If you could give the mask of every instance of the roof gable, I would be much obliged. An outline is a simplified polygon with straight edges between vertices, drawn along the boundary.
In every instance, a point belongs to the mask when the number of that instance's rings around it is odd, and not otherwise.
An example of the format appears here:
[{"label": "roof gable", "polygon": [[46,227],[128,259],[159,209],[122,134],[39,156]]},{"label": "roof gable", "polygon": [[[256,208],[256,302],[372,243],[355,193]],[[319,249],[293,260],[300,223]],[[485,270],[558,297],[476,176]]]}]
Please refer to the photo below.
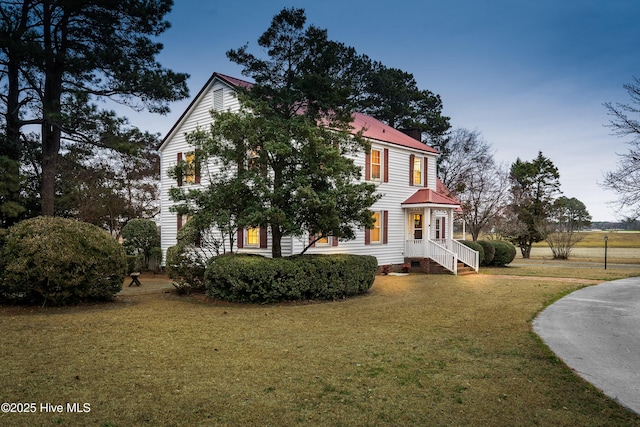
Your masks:
[{"label": "roof gable", "polygon": [[[364,137],[371,139],[413,149],[435,154],[439,154],[437,150],[390,126],[372,117],[362,113],[357,112],[353,114],[352,129],[352,133],[354,134],[362,130]],[[158,149],[162,150],[175,132],[188,116],[195,105],[201,98],[206,91],[211,88],[216,80],[220,81],[227,85],[232,89],[241,88],[251,88],[253,83],[220,73],[214,72],[164,138]]]}]

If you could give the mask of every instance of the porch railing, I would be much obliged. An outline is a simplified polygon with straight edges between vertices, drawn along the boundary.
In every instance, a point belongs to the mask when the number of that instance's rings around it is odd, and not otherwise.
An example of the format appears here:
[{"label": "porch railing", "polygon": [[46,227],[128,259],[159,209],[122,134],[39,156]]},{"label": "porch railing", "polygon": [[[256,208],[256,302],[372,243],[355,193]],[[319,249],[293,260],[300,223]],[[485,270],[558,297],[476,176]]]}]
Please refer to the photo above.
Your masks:
[{"label": "porch railing", "polygon": [[405,257],[426,257],[432,259],[445,268],[457,274],[457,264],[458,260],[473,268],[477,272],[479,268],[479,253],[454,240],[427,240],[411,239],[406,241],[405,250]]},{"label": "porch railing", "polygon": [[444,247],[433,241],[429,240],[427,247],[427,257],[433,260],[445,268],[451,271],[457,276],[457,254]]}]

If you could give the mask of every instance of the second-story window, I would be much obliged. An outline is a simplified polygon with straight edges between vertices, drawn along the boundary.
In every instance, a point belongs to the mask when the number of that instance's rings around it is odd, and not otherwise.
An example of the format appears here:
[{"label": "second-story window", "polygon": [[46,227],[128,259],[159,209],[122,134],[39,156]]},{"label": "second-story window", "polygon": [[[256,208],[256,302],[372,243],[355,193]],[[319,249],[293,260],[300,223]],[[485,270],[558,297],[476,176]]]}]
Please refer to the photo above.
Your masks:
[{"label": "second-story window", "polygon": [[422,161],[421,157],[415,156],[413,160],[413,185],[422,185]]},{"label": "second-story window", "polygon": [[371,149],[371,180],[381,180],[381,150]]}]

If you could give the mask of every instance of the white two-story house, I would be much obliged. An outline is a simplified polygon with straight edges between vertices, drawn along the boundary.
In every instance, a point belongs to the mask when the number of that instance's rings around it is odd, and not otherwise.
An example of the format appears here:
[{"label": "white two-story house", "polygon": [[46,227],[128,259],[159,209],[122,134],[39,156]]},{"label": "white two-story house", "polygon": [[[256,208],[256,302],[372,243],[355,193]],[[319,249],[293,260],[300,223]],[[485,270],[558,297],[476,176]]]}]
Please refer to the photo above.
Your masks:
[{"label": "white two-story house", "polygon": [[[448,196],[446,190],[436,177],[437,150],[365,114],[354,113],[352,126],[355,132],[364,128],[364,136],[371,141],[371,152],[358,155],[353,161],[362,169],[362,180],[374,183],[382,196],[371,208],[375,223],[374,228],[359,230],[354,240],[343,241],[330,237],[316,242],[306,253],[350,253],[376,256],[380,266],[408,264],[415,270],[430,272],[436,264],[456,274],[460,262],[478,271],[478,254],[453,239],[454,211],[459,208],[459,202]],[[240,106],[235,92],[238,87],[250,87],[251,83],[215,72],[166,136],[160,146],[161,160],[161,237],[163,253],[176,242],[177,232],[185,220],[169,210],[173,203],[169,197],[169,188],[178,185],[208,185],[206,174],[185,176],[180,184],[169,177],[168,171],[180,160],[191,161],[195,149],[187,143],[186,135],[198,129],[204,129],[212,122],[211,109],[237,111]],[[271,255],[270,236],[267,229],[238,230],[236,251],[257,253],[267,256]],[[301,253],[310,241],[290,236],[282,240],[282,256]]]}]

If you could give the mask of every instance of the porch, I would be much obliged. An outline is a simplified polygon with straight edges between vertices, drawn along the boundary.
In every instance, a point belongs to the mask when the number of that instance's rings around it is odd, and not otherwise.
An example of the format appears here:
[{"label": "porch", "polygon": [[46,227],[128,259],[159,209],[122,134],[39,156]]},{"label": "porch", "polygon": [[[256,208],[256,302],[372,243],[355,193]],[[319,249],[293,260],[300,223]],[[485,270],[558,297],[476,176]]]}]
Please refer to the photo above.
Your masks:
[{"label": "porch", "polygon": [[414,260],[425,259],[431,260],[457,276],[460,267],[460,263],[469,267],[477,273],[479,268],[479,253],[473,250],[456,240],[450,239],[440,239],[436,240],[420,239],[410,239],[405,241],[405,250],[404,254],[405,258]]}]

